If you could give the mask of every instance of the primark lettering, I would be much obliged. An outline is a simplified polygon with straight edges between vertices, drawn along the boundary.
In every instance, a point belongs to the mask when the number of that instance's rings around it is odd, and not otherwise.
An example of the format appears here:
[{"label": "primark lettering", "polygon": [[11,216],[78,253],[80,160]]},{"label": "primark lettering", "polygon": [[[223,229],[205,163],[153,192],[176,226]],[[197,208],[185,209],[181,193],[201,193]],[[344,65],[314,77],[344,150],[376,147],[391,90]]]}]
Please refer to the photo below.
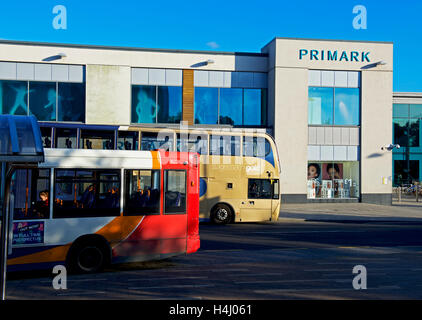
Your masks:
[{"label": "primark lettering", "polygon": [[371,62],[369,56],[370,52],[347,51],[329,50],[315,50],[299,49],[299,59],[301,60],[305,59],[323,61],[332,61],[361,62]]}]

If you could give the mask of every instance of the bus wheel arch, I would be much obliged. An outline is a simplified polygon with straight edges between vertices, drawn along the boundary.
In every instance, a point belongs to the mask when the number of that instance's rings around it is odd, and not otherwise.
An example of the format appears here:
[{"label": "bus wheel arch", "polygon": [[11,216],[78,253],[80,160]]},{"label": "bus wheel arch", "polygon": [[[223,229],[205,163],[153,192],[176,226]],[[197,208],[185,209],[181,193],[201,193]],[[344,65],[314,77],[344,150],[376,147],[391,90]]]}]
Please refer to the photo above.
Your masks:
[{"label": "bus wheel arch", "polygon": [[91,234],[93,235],[87,235],[81,236],[74,241],[69,249],[66,260],[66,265],[72,273],[94,273],[100,271],[111,262],[112,253],[110,245],[106,239],[99,235]]},{"label": "bus wheel arch", "polygon": [[235,220],[235,212],[232,206],[229,204],[225,202],[222,202],[215,204],[210,211],[211,215],[210,215],[212,223],[221,225],[224,224],[233,223]]}]

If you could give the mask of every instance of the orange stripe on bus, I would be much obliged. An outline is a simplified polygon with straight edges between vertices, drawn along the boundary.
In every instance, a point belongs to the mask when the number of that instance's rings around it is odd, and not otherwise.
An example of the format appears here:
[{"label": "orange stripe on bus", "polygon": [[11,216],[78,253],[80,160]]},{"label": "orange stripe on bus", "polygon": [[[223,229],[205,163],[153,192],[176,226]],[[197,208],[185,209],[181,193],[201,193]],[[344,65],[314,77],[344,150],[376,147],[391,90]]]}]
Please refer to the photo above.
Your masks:
[{"label": "orange stripe on bus", "polygon": [[19,257],[8,260],[8,265],[22,264],[39,263],[47,262],[64,261],[66,257],[70,244],[60,246],[40,252]]},{"label": "orange stripe on bus", "polygon": [[161,167],[160,156],[158,151],[151,151],[152,157],[152,169],[160,169]]},{"label": "orange stripe on bus", "polygon": [[[119,242],[127,238],[134,230],[142,220],[143,216],[119,216],[114,219],[95,233],[102,236],[110,243],[118,241]],[[69,243],[64,245],[59,246],[39,252],[20,257],[14,258],[8,260],[8,265],[51,262],[65,261],[69,249],[72,243]]]}]

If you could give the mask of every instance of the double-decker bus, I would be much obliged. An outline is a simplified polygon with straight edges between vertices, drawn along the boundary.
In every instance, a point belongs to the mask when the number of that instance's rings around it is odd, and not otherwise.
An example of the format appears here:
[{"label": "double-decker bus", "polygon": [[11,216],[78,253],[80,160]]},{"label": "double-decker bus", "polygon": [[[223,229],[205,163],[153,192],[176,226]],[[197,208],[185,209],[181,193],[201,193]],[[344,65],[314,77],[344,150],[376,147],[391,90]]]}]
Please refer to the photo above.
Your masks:
[{"label": "double-decker bus", "polygon": [[53,123],[40,122],[40,125],[45,147],[61,148],[143,150],[163,149],[172,151],[195,152],[200,154],[200,221],[209,221],[219,224],[235,222],[277,221],[280,208],[280,167],[278,153],[274,139],[264,131],[260,131],[251,129],[198,127],[184,128],[180,126],[170,126],[166,125],[151,127],[145,125],[117,126]]},{"label": "double-decker bus", "polygon": [[8,262],[8,271],[51,267],[58,264],[66,264],[70,270],[77,272],[96,272],[111,263],[154,260],[176,255],[196,252],[200,247],[199,230],[199,161],[198,154],[160,151],[125,151],[62,149],[45,149],[45,161],[34,168],[15,167],[11,184],[9,206],[13,214],[13,219],[11,227],[13,234],[9,249]]}]

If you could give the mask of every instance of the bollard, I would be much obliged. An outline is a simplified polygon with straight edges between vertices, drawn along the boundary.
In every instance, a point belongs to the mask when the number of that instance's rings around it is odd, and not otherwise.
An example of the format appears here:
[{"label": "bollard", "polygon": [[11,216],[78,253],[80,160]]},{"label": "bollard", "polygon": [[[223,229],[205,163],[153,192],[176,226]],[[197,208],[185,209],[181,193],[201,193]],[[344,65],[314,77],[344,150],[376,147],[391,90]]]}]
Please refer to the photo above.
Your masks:
[{"label": "bollard", "polygon": [[400,186],[397,188],[398,192],[398,202],[401,202],[401,186]]},{"label": "bollard", "polygon": [[418,202],[419,194],[419,183],[415,183],[416,193],[416,202]]}]

